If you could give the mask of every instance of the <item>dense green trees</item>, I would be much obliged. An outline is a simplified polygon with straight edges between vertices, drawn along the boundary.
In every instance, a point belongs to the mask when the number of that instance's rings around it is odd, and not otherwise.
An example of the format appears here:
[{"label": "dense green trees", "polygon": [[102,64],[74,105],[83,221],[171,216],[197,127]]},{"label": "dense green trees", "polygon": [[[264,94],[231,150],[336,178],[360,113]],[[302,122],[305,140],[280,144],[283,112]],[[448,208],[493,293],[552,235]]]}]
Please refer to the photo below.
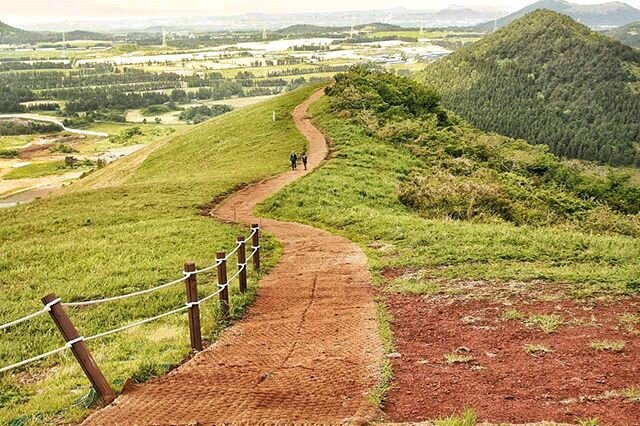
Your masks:
[{"label": "dense green trees", "polygon": [[435,86],[442,95],[445,105],[463,116],[480,128],[527,140],[539,144],[547,144],[554,153],[567,157],[600,161],[615,165],[640,165],[638,146],[640,142],[640,53],[618,42],[593,32],[563,15],[541,9],[428,67],[418,78]]},{"label": "dense green trees", "polygon": [[209,118],[218,116],[230,111],[234,108],[228,105],[213,105],[209,106],[201,105],[203,106],[190,107],[186,109],[180,114],[179,119],[181,120],[194,122],[192,123],[196,124],[201,123]]},{"label": "dense green trees", "polygon": [[379,140],[404,146],[419,160],[411,169],[402,171],[405,178],[398,195],[402,202],[427,217],[490,222],[500,221],[521,225],[560,225],[575,226],[597,232],[613,232],[640,237],[640,187],[629,183],[629,176],[614,170],[604,173],[596,169],[582,169],[576,164],[564,162],[548,152],[548,147],[531,145],[524,141],[480,131],[440,106],[438,96],[430,89],[414,81],[387,73],[354,67],[350,72],[336,76],[336,86],[327,90],[333,107],[343,117],[360,123],[365,131]]},{"label": "dense green trees", "polygon": [[31,90],[0,85],[0,113],[7,113],[22,112],[26,109],[19,103],[30,101],[34,98],[33,94]]},{"label": "dense green trees", "polygon": [[22,135],[42,133],[53,133],[63,130],[59,125],[52,123],[47,123],[35,121],[23,120],[12,120],[0,120],[0,136],[13,135]]}]

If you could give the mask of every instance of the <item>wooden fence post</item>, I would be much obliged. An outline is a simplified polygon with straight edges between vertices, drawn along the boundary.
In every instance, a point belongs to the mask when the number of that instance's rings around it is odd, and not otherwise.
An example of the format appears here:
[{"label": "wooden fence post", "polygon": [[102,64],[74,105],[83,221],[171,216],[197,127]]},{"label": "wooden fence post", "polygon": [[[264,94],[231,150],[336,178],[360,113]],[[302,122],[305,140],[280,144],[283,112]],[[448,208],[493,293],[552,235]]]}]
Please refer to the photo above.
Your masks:
[{"label": "wooden fence post", "polygon": [[[90,382],[100,397],[104,404],[109,404],[115,399],[115,395],[109,384],[94,360],[85,343],[81,338],[77,330],[68,316],[61,303],[55,303],[51,305],[50,314],[54,322],[67,343],[72,342],[70,346],[72,352]],[[41,299],[44,305],[46,305],[58,299],[56,295],[52,293]]]},{"label": "wooden fence post", "polygon": [[[200,313],[198,302],[197,280],[195,274],[189,274],[185,281],[187,302],[189,307],[188,312],[191,349],[195,352],[202,351],[203,349],[201,332]],[[196,271],[195,263],[191,262],[187,262],[184,266],[184,271],[188,273]]]},{"label": "wooden fence post", "polygon": [[247,289],[247,271],[246,250],[246,246],[244,237],[240,236],[237,239],[237,243],[239,246],[238,250],[237,261],[239,273],[239,288],[241,293],[245,293]]},{"label": "wooden fence post", "polygon": [[257,224],[253,224],[251,227],[253,233],[252,240],[252,249],[256,251],[253,255],[253,266],[255,271],[260,271],[260,226]]},{"label": "wooden fence post", "polygon": [[227,280],[227,276],[226,259],[225,261],[226,253],[224,252],[218,252],[216,258],[219,263],[217,268],[218,282],[219,286],[221,286],[221,290],[219,294],[220,305],[222,317],[225,320],[229,319],[229,286]]}]

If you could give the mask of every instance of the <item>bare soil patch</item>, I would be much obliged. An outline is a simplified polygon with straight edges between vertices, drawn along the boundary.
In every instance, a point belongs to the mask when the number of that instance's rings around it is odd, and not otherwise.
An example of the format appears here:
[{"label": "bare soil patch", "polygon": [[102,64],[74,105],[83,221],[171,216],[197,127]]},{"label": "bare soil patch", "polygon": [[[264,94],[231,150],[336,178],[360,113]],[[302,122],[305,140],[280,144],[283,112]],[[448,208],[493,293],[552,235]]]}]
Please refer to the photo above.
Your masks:
[{"label": "bare soil patch", "polygon": [[[573,423],[580,419],[598,418],[603,425],[640,425],[640,399],[633,395],[640,390],[640,325],[632,321],[640,312],[640,298],[612,301],[548,301],[532,299],[518,293],[498,301],[492,298],[463,298],[444,302],[436,297],[390,295],[387,300],[394,318],[393,327],[397,351],[403,356],[392,360],[395,379],[385,410],[388,418],[393,421],[418,421],[446,416],[470,406],[476,410],[479,420],[495,423],[521,423],[545,421]],[[624,348],[618,351],[593,349],[594,342],[624,342]],[[541,329],[544,319],[555,319],[556,331],[546,332]]]},{"label": "bare soil patch", "polygon": [[86,139],[86,136],[70,135],[52,135],[46,135],[38,137],[31,142],[19,149],[20,159],[30,159],[43,156],[50,157],[57,157],[50,154],[50,149],[60,143],[71,145],[78,143]]}]

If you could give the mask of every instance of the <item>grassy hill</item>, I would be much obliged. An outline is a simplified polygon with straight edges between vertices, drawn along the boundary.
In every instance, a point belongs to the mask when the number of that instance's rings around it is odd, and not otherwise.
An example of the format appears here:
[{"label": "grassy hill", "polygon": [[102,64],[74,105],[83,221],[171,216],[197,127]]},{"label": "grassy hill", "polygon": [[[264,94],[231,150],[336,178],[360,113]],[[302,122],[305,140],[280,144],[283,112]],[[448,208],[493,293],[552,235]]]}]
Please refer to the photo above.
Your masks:
[{"label": "grassy hill", "polygon": [[595,32],[563,15],[542,9],[526,16],[466,48],[461,49],[448,57],[429,66],[417,78],[435,86],[443,94],[444,104],[480,128],[527,140],[537,144],[547,144],[554,153],[573,158],[600,161],[615,165],[640,165],[638,146],[640,142],[640,102],[640,52]]},{"label": "grassy hill", "polygon": [[[236,235],[247,234],[247,229],[224,224],[202,214],[203,206],[239,186],[286,170],[290,151],[306,144],[293,124],[290,113],[314,88],[305,88],[259,105],[236,111],[204,123],[186,132],[108,166],[73,185],[57,196],[0,212],[0,290],[6,297],[0,309],[0,325],[41,308],[40,297],[54,291],[65,301],[85,300],[121,294],[150,287],[180,277],[184,261],[191,260],[202,266],[212,264],[215,251],[233,248]],[[0,424],[57,424],[76,421],[86,414],[85,404],[90,404],[89,385],[71,355],[67,353],[43,361],[13,374],[0,375]],[[119,390],[129,376],[141,380],[166,371],[185,357],[189,350],[186,316],[180,314],[88,344],[112,385]],[[84,309],[69,309],[72,318],[82,334],[87,336],[174,309],[184,304],[184,286],[178,285],[154,294]],[[48,318],[42,317],[1,333],[0,365],[6,365],[61,346],[61,339]],[[221,325],[212,306],[202,310],[206,338],[213,339]],[[278,258],[278,247],[273,239],[267,237],[263,245],[268,265]],[[215,289],[214,277],[201,274],[198,278],[202,296]],[[235,316],[239,314],[249,299],[234,295]],[[278,120],[272,122],[273,110]]]},{"label": "grassy hill", "polygon": [[385,282],[385,291],[424,294],[455,292],[457,280],[477,280],[491,284],[503,282],[532,283],[536,287],[558,281],[565,292],[573,297],[637,294],[640,290],[638,255],[640,251],[639,187],[628,184],[622,176],[596,177],[562,162],[542,148],[501,136],[482,132],[457,119],[440,106],[437,95],[420,84],[388,74],[379,74],[358,69],[338,76],[336,86],[312,111],[315,121],[334,143],[335,154],[317,172],[289,186],[261,206],[261,213],[277,218],[313,224],[347,236],[362,245],[378,278]]},{"label": "grassy hill", "polygon": [[640,10],[637,9],[623,2],[615,1],[596,4],[576,4],[563,0],[540,0],[496,21],[490,21],[479,25],[475,28],[479,30],[492,31],[496,26],[500,28],[507,25],[531,12],[541,9],[546,9],[567,15],[579,22],[585,25],[596,28],[604,28],[625,25],[635,21],[640,20]]},{"label": "grassy hill", "polygon": [[640,48],[640,22],[637,22],[607,31],[606,34],[617,39],[623,43],[631,47]]}]

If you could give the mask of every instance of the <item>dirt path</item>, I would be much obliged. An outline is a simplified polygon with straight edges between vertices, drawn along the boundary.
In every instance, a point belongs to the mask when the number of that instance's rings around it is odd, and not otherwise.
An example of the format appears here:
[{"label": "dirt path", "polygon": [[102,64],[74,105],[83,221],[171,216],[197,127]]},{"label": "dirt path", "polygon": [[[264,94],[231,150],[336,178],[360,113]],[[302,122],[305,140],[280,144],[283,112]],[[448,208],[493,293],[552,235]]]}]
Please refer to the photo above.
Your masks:
[{"label": "dirt path", "polygon": [[[246,318],[226,331],[220,340],[168,375],[126,392],[112,405],[92,415],[85,424],[169,425],[256,424],[337,424],[366,421],[377,416],[378,411],[368,400],[368,393],[376,384],[379,364],[383,353],[377,330],[376,313],[365,254],[356,245],[345,239],[308,226],[263,219],[263,229],[275,235],[284,245],[283,259],[261,283],[257,301]],[[286,173],[239,191],[216,208],[212,215],[224,220],[234,219],[234,209],[238,221],[248,223],[258,221],[252,214],[255,205],[306,173],[299,171]],[[308,106],[323,94],[319,92],[296,108],[294,115],[295,124],[310,141],[310,170],[318,167],[327,153],[325,139],[306,117]]]}]

